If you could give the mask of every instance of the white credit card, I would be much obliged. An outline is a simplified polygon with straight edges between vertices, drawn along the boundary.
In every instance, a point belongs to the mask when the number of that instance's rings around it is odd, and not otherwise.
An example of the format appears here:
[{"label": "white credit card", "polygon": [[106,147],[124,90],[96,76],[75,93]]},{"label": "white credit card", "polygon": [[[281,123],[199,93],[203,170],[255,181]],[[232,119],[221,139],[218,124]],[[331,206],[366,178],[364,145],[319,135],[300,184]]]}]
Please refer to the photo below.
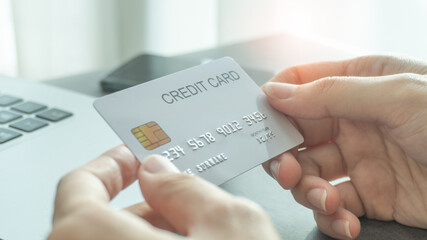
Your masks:
[{"label": "white credit card", "polygon": [[182,71],[117,92],[98,99],[93,103],[96,109],[140,161],[150,154],[160,154],[166,157],[171,161],[182,171],[199,176],[215,184],[219,185],[280,154],[302,143],[303,139],[301,135],[284,115],[271,107],[267,101],[264,93],[232,58],[226,57]]}]

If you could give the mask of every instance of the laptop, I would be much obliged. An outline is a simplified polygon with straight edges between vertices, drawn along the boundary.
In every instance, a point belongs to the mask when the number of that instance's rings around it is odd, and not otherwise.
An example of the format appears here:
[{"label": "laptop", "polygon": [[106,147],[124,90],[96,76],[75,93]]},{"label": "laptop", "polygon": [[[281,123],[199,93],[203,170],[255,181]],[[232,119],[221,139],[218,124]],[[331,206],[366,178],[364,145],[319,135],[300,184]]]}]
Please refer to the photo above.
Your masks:
[{"label": "laptop", "polygon": [[[50,231],[57,183],[63,175],[93,159],[108,149],[122,143],[92,106],[94,98],[48,85],[0,75],[0,239],[6,240],[13,239],[46,239]],[[114,205],[118,207],[124,207],[143,199],[139,191],[137,184],[133,184],[127,191],[114,200]]]}]

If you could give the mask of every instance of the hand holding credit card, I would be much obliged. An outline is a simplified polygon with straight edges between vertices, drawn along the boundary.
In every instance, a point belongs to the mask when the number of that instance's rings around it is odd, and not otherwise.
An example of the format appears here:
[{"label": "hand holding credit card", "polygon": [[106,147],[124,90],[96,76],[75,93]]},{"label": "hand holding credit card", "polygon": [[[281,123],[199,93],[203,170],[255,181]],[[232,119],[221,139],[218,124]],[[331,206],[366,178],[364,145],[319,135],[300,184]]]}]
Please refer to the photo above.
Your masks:
[{"label": "hand holding credit card", "polygon": [[226,57],[182,71],[117,92],[98,99],[94,103],[95,108],[136,156],[140,160],[151,154],[161,154],[174,163],[182,172],[197,175],[215,184],[219,185],[280,154],[302,143],[303,139],[301,135],[283,114],[272,108],[267,101],[265,95],[255,83],[233,59]]}]

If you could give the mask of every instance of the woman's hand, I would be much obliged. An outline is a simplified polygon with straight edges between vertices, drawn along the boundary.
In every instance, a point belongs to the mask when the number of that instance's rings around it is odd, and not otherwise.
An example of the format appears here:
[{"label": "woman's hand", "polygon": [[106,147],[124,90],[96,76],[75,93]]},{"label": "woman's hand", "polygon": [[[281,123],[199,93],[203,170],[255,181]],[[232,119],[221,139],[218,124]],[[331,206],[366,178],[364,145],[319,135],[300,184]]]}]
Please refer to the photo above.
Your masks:
[{"label": "woman's hand", "polygon": [[[197,177],[182,174],[165,158],[154,155],[146,158],[141,165],[126,146],[119,146],[107,152],[95,160],[65,176],[58,186],[53,223],[53,229],[49,237],[50,240],[59,239],[106,239],[188,239],[260,239],[280,239],[270,219],[259,206],[252,202],[231,195],[211,184]],[[146,201],[122,210],[113,209],[109,205],[110,200],[136,179],[139,180],[141,189]]]},{"label": "woman's hand", "polygon": [[[378,56],[370,56],[339,62],[325,62],[293,67],[280,73],[263,86],[269,101],[274,107],[291,118],[306,140],[300,148],[306,149],[284,154],[264,165],[266,170],[275,177],[284,188],[289,188],[285,166],[299,163],[303,175],[299,183],[291,190],[297,202],[313,210],[315,219],[320,230],[333,237],[344,239],[355,238],[360,230],[359,216],[382,220],[393,220],[406,225],[427,229],[427,63],[405,58]],[[351,180],[333,186],[328,182],[348,176]]]}]

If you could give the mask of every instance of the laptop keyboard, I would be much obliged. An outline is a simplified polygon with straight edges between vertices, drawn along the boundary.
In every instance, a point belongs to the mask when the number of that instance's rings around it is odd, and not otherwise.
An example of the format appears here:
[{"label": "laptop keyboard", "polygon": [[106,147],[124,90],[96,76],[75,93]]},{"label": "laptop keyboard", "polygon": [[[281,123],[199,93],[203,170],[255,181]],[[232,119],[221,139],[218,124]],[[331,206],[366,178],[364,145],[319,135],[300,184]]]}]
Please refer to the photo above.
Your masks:
[{"label": "laptop keyboard", "polygon": [[12,141],[26,134],[37,131],[49,126],[49,123],[58,122],[73,115],[72,113],[56,108],[49,108],[48,106],[41,103],[31,101],[27,101],[20,97],[4,94],[0,94],[0,144]]}]

